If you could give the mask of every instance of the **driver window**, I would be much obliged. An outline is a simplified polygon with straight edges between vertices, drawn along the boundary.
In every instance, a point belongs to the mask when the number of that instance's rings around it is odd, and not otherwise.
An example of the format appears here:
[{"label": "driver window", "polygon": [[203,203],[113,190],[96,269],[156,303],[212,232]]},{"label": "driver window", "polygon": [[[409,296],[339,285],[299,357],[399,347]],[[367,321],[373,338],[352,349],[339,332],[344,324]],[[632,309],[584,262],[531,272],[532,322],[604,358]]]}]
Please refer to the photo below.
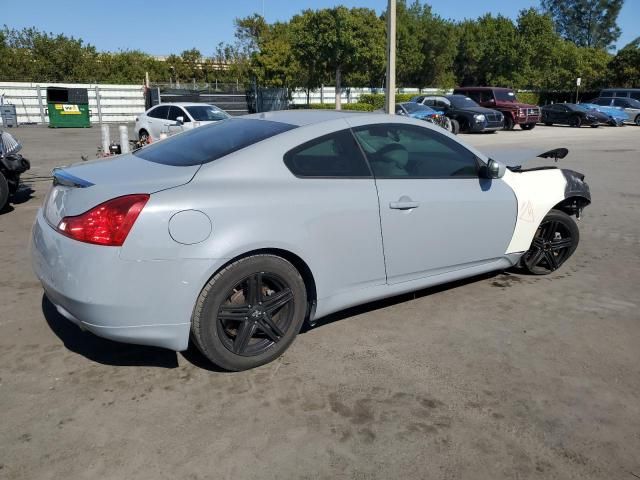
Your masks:
[{"label": "driver window", "polygon": [[180,107],[175,106],[171,106],[169,112],[168,116],[168,120],[173,121],[177,121],[177,117],[181,116],[183,117],[185,122],[186,122],[188,118],[184,112]]},{"label": "driver window", "polygon": [[430,129],[416,126],[397,124],[375,124],[353,130],[355,135],[366,155],[375,176],[379,178],[476,178],[478,169],[476,159],[474,155],[456,142]]}]

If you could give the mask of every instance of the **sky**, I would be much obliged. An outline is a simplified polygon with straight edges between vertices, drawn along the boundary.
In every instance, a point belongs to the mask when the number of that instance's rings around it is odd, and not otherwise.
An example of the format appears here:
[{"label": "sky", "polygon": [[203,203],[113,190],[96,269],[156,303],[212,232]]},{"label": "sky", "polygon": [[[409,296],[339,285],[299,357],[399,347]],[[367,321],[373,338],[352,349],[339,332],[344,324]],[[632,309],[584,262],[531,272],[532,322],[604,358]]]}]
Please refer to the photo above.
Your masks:
[{"label": "sky", "polygon": [[[379,13],[386,9],[387,0],[194,0],[180,1],[156,0],[152,2],[137,0],[109,0],[105,2],[96,0],[30,0],[24,1],[0,0],[0,25],[5,24],[12,28],[34,27],[49,32],[60,33],[82,39],[102,51],[139,50],[155,55],[178,54],[183,51],[195,47],[205,56],[212,55],[218,42],[234,42],[234,18],[257,13],[263,14],[269,23],[279,20],[287,20],[304,9],[315,9],[335,6],[340,4],[349,7],[372,7]],[[455,20],[478,17],[486,13],[499,14],[515,19],[521,9],[539,6],[539,0],[427,0],[437,15]],[[617,20],[622,32],[616,47],[621,48],[640,35],[640,0],[627,0]]]}]

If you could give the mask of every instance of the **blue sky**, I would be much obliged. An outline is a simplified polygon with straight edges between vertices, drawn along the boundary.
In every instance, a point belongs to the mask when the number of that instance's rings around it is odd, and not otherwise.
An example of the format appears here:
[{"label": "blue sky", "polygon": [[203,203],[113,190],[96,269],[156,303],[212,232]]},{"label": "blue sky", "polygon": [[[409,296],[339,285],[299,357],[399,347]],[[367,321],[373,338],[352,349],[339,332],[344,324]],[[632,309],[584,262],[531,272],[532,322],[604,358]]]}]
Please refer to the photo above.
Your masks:
[{"label": "blue sky", "polygon": [[[348,6],[369,7],[381,12],[386,6],[386,0],[203,0],[172,1],[162,0],[149,1],[133,0],[30,0],[26,1],[5,1],[0,9],[3,23],[13,28],[32,26],[42,30],[79,37],[101,50],[138,49],[154,55],[165,55],[196,47],[205,55],[211,55],[220,41],[233,42],[233,18],[263,12],[268,22],[287,19],[306,8],[316,9],[341,4]],[[515,19],[520,9],[539,6],[539,0],[427,0],[434,12],[443,17],[458,20],[477,17],[486,13],[501,14]],[[627,0],[618,20],[623,34],[617,43],[620,48],[640,35],[640,0]]]}]

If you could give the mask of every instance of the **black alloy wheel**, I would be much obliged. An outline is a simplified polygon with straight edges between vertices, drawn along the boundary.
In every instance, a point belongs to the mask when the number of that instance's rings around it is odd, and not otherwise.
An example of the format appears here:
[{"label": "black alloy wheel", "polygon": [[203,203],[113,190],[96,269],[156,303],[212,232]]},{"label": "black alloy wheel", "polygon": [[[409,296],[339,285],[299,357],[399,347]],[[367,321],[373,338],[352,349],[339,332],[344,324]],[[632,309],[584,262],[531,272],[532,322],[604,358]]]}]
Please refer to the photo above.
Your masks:
[{"label": "black alloy wheel", "polygon": [[265,352],[275,343],[279,342],[292,324],[293,314],[293,294],[286,281],[275,274],[264,272],[256,272],[228,291],[226,301],[219,307],[217,315],[217,326],[219,335],[226,348],[237,355],[250,356],[258,355]]},{"label": "black alloy wheel", "polygon": [[522,265],[531,273],[537,275],[545,275],[557,270],[574,252],[579,242],[579,230],[574,220],[564,212],[556,210],[551,210],[541,223],[536,232],[530,248],[522,257]]},{"label": "black alloy wheel", "polygon": [[219,271],[203,288],[193,312],[191,329],[193,341],[198,348],[212,363],[229,371],[238,371],[256,367],[272,361],[283,353],[295,339],[305,319],[307,311],[307,300],[305,283],[297,269],[287,260],[271,254],[258,254],[239,259]]},{"label": "black alloy wheel", "polygon": [[570,126],[578,128],[581,127],[582,123],[582,118],[578,115],[574,115],[570,120]]}]

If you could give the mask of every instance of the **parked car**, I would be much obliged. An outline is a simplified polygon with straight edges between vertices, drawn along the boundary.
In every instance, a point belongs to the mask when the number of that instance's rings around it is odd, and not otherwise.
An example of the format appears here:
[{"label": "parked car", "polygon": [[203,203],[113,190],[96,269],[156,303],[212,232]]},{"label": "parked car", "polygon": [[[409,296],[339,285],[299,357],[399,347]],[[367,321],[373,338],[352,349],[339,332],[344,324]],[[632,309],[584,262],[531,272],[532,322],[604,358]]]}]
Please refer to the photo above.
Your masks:
[{"label": "parked car", "polygon": [[21,174],[30,169],[30,162],[17,152],[21,151],[22,146],[11,134],[0,130],[0,213],[10,203],[11,196],[15,194],[19,187]]},{"label": "parked car", "polygon": [[608,120],[608,124],[612,126],[623,126],[624,122],[629,121],[629,115],[620,108],[616,107],[601,106],[596,104],[590,103],[581,103],[577,104],[589,110],[594,110],[599,112],[607,116]]},{"label": "parked car", "polygon": [[170,135],[198,126],[217,122],[228,118],[231,116],[217,107],[212,105],[200,103],[174,103],[172,104],[161,104],[153,107],[137,117],[135,123],[135,131],[138,135],[140,140],[146,141],[149,137],[154,140],[158,139],[162,133]]},{"label": "parked car", "polygon": [[482,106],[500,111],[504,117],[504,130],[512,130],[517,123],[524,130],[532,130],[540,120],[540,110],[538,106],[518,102],[514,91],[508,88],[494,87],[457,87],[453,93],[463,95],[469,97]]},{"label": "parked car", "polygon": [[448,118],[441,111],[437,111],[430,107],[412,102],[405,102],[396,104],[395,114],[400,115],[409,116],[409,117],[427,121],[439,126],[447,130],[451,131],[451,124]]},{"label": "parked car", "polygon": [[597,127],[602,123],[608,123],[608,116],[596,111],[587,109],[576,104],[566,103],[560,103],[558,104],[547,105],[542,107],[542,123],[548,126],[555,124],[569,125],[573,127],[579,127],[585,125],[593,127]]},{"label": "parked car", "polygon": [[453,132],[491,132],[502,129],[504,120],[503,114],[499,111],[482,107],[470,98],[463,95],[421,95],[412,98],[412,101],[443,111],[446,116],[451,120]]},{"label": "parked car", "polygon": [[[197,128],[112,159],[86,162],[54,170],[54,182],[35,221],[32,236],[32,264],[48,298],[62,316],[97,335],[114,340],[185,350],[190,338],[208,359],[227,370],[244,370],[272,361],[287,349],[305,321],[312,322],[333,312],[366,302],[520,264],[535,275],[556,271],[575,252],[580,235],[574,219],[591,200],[583,175],[556,167],[524,169],[521,162],[500,162],[467,145],[437,126],[405,116],[350,112],[290,110],[244,116]],[[563,158],[566,148],[540,153]]]},{"label": "parked car", "polygon": [[601,97],[588,102],[596,105],[617,107],[623,109],[629,118],[629,122],[634,124],[640,126],[640,101],[632,98],[617,98]]},{"label": "parked car", "polygon": [[601,90],[599,97],[611,98],[613,97],[632,98],[640,101],[640,88],[611,88]]}]

